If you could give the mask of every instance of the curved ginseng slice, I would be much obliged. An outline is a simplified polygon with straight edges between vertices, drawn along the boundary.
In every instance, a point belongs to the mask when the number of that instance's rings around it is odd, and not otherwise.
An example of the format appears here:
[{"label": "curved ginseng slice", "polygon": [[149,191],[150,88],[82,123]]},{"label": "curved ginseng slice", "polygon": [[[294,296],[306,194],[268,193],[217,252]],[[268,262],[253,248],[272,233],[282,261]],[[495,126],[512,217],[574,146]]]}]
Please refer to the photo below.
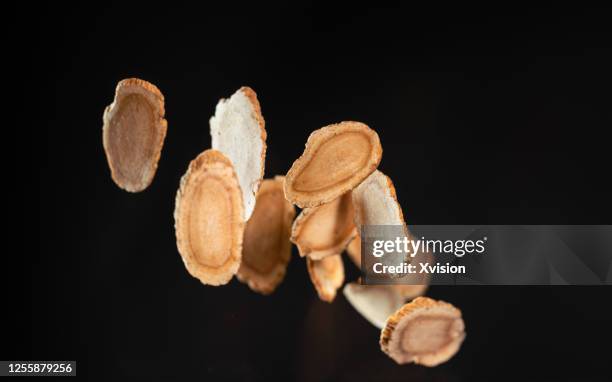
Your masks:
[{"label": "curved ginseng slice", "polygon": [[307,256],[314,260],[319,260],[325,257],[341,253],[356,234],[354,222],[354,216],[351,193],[349,192],[329,203],[316,207],[307,208],[303,210],[293,224],[291,236],[291,241],[297,245],[301,257]]},{"label": "curved ginseng slice", "polygon": [[182,178],[177,194],[174,215],[177,246],[186,267],[190,274],[205,284],[216,285],[226,284],[238,270],[241,260],[244,225],[242,196],[236,175],[229,159],[218,151],[210,149],[203,152],[191,162],[186,173]]},{"label": "curved ginseng slice", "polygon": [[[405,236],[409,234],[404,219],[401,207],[398,202],[395,189],[390,178],[385,175],[380,171],[376,170],[356,188],[352,191],[353,204],[355,211],[355,224],[359,230],[362,226],[375,225],[401,226]],[[394,266],[400,265],[400,263],[409,260],[407,256],[403,258],[399,256],[383,256],[380,261],[383,265]],[[396,277],[392,275],[389,277]]]},{"label": "curved ginseng slice", "polygon": [[404,306],[388,318],[385,328],[381,332],[380,344],[383,351],[399,364],[412,362],[427,366],[435,366],[448,360],[457,352],[465,337],[464,323],[461,315],[461,311],[450,304],[442,301],[438,301],[425,297],[419,297]]},{"label": "curved ginseng slice", "polygon": [[247,283],[252,290],[264,294],[272,293],[284,278],[291,253],[291,243],[289,239],[292,221],[295,216],[295,207],[284,198],[283,187],[284,177],[278,176],[273,179],[267,179],[263,181],[258,192],[254,212],[246,225],[243,244],[242,261],[237,276],[240,281]]},{"label": "curved ginseng slice", "polygon": [[377,168],[382,156],[382,149],[379,138],[376,132],[363,123],[350,121],[327,126],[313,132],[308,138],[305,149],[301,157],[296,160],[287,174],[285,185],[285,195],[287,199],[303,208],[317,206],[331,201],[351,190],[359,184]]},{"label": "curved ginseng slice", "polygon": [[319,260],[313,260],[308,257],[306,259],[308,272],[311,280],[321,300],[328,302],[332,302],[336,295],[337,289],[341,287],[344,281],[344,268],[341,256],[339,255],[332,255]]},{"label": "curved ginseng slice", "polygon": [[154,178],[167,130],[167,122],[164,118],[164,97],[156,86],[146,81],[135,78],[129,78],[119,82],[116,88],[114,101],[105,110],[103,116],[103,145],[113,181],[121,188],[130,192],[140,192],[147,188]]},{"label": "curved ginseng slice", "polygon": [[349,283],[344,287],[343,292],[346,298],[353,307],[367,320],[379,329],[383,328],[388,317],[402,306],[405,302],[423,294],[427,288],[427,285],[406,285],[402,284],[392,285],[365,285],[357,283]]},{"label": "curved ginseng slice", "polygon": [[255,206],[257,192],[264,175],[267,134],[265,128],[265,123],[256,94],[250,87],[242,87],[228,99],[221,99],[216,106],[215,114],[210,120],[210,130],[212,141],[212,148],[220,151],[230,159],[235,169],[242,190],[245,213],[245,221],[249,219]]}]

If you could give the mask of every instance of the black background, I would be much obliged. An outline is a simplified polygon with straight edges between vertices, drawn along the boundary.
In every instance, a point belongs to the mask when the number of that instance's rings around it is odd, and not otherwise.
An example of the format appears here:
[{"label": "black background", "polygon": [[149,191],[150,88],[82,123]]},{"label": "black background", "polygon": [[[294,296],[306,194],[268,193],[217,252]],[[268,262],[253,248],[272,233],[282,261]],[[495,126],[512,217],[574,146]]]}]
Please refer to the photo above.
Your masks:
[{"label": "black background", "polygon": [[[190,160],[210,145],[208,121],[219,98],[231,95],[240,85],[251,85],[259,95],[268,133],[267,177],[286,173],[312,130],[342,120],[361,120],[379,132],[384,151],[380,169],[393,178],[408,224],[610,224],[609,148],[610,110],[610,11],[605,9],[547,8],[374,8],[309,5],[293,8],[230,4],[222,8],[187,8],[175,3],[130,5],[106,2],[95,5],[20,8],[9,16],[16,25],[10,36],[19,47],[32,83],[21,102],[36,108],[23,115],[36,126],[23,132],[40,146],[33,155],[38,173],[38,244],[24,243],[25,272],[10,276],[5,295],[23,289],[25,296],[6,310],[17,326],[0,341],[2,359],[76,359],[80,376],[93,380],[137,379],[208,380],[500,380],[604,380],[610,378],[609,359],[611,289],[604,287],[432,287],[427,294],[451,302],[463,310],[468,336],[460,352],[447,363],[432,369],[411,365],[397,366],[378,349],[379,332],[353,311],[341,294],[332,305],[319,301],[308,279],[304,262],[295,253],[284,282],[270,298],[257,295],[236,280],[221,288],[205,287],[187,274],[175,247],[172,212],[177,185]],[[139,194],[124,193],[112,183],[101,143],[102,111],[112,100],[116,82],[132,75],[154,82],[165,95],[169,129],[156,177],[150,188]],[[357,271],[346,262],[349,280],[357,278]],[[20,40],[25,31],[35,39]]]}]

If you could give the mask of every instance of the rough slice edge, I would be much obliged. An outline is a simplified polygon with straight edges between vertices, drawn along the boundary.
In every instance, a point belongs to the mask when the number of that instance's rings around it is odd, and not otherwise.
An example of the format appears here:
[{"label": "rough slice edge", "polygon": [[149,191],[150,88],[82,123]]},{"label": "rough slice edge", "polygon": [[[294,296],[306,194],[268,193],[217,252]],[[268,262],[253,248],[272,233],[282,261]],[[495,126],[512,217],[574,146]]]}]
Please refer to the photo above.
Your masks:
[{"label": "rough slice edge", "polygon": [[[331,201],[351,190],[358,185],[376,169],[382,157],[382,147],[377,133],[366,125],[360,122],[350,121],[344,121],[339,123],[326,126],[311,133],[306,143],[304,152],[293,164],[286,176],[285,189],[285,195],[288,200],[302,208],[313,207],[330,202]],[[322,143],[340,134],[359,130],[369,136],[372,147],[367,163],[347,180],[342,181],[342,184],[331,190],[325,190],[316,195],[307,195],[294,189],[293,183],[302,173],[308,164],[316,154]]]},{"label": "rough slice edge", "polygon": [[[112,179],[117,186],[126,191],[135,193],[145,190],[152,182],[155,176],[167,131],[167,121],[164,117],[165,113],[164,97],[160,90],[153,84],[144,80],[136,78],[129,78],[120,81],[116,86],[114,99],[112,103],[105,108],[103,115],[103,145]],[[139,94],[144,96],[156,112],[157,116],[156,128],[159,132],[158,140],[155,144],[154,156],[152,157],[148,174],[134,185],[125,183],[118,177],[118,170],[115,166],[110,156],[110,149],[109,134],[110,122],[116,110],[117,103],[120,99],[129,94]]]},{"label": "rough slice edge", "polygon": [[[405,305],[388,318],[385,326],[381,333],[380,340],[381,350],[398,363],[401,364],[412,362],[426,366],[435,366],[448,360],[458,351],[465,337],[464,325],[460,310],[448,303],[442,301],[438,301],[425,297],[419,297]],[[403,334],[411,320],[428,316],[443,317],[449,320],[448,337],[449,340],[447,344],[432,352],[411,354],[402,348]]]},{"label": "rough slice edge", "polygon": [[[282,281],[285,277],[287,266],[290,260],[291,254],[291,243],[289,240],[290,229],[292,221],[295,216],[295,207],[283,198],[281,199],[283,204],[279,207],[283,209],[282,213],[283,223],[281,236],[283,253],[278,256],[279,261],[268,274],[262,274],[248,265],[244,258],[236,276],[242,282],[247,284],[253,291],[266,295],[272,293]],[[284,177],[277,176],[273,179],[265,179],[262,184],[259,190],[258,199],[262,193],[271,191],[276,187],[282,194],[283,190]],[[256,224],[265,224],[267,223],[254,220],[257,215],[258,204],[256,203],[254,212],[251,219],[247,223],[247,230],[249,225]],[[245,240],[243,243],[243,249],[248,246],[246,239],[246,230],[245,233]]]},{"label": "rough slice edge", "polygon": [[[242,194],[231,161],[218,151],[210,149],[200,154],[190,163],[187,171],[181,179],[179,189],[176,196],[174,216],[177,247],[183,261],[189,273],[204,284],[217,286],[227,284],[238,270],[241,262],[242,244],[245,224],[243,215]],[[190,227],[182,227],[182,214],[187,213],[191,206],[183,205],[188,201],[184,200],[193,182],[195,187],[201,181],[200,177],[210,175],[206,173],[214,173],[223,178],[227,186],[231,188],[229,197],[232,198],[232,234],[231,252],[226,262],[218,269],[205,266],[199,263],[194,257],[187,233],[182,230]]]},{"label": "rough slice edge", "polygon": [[319,260],[313,260],[307,257],[306,258],[307,267],[310,278],[321,300],[331,303],[335,298],[338,290],[344,282],[344,266],[340,255],[332,255]]},{"label": "rough slice edge", "polygon": [[[232,162],[237,173],[243,195],[243,199],[245,207],[245,220],[248,220],[253,212],[256,200],[256,195],[264,176],[265,164],[265,159],[267,147],[266,143],[267,135],[265,127],[265,121],[261,112],[261,107],[256,94],[254,90],[247,86],[243,86],[228,99],[221,99],[216,106],[215,113],[210,119],[210,130],[212,141],[212,148],[223,152]],[[258,127],[257,131],[245,132],[243,127],[242,133],[245,133],[246,142],[241,142],[241,145],[232,148],[228,147],[222,142],[223,126],[223,118],[227,117],[225,113],[240,113],[236,110],[228,110],[229,107],[235,107],[239,100],[240,96],[244,96],[248,102],[250,109],[248,113],[249,117],[253,118]],[[256,144],[253,140],[257,140],[261,147],[257,153],[253,152],[258,158],[251,156],[245,159],[247,163],[239,162],[244,153],[245,147]],[[259,164],[255,163],[257,173],[250,176],[246,174],[246,168],[259,159]],[[231,139],[230,145],[234,145],[237,140]],[[254,136],[249,136],[250,132]]]}]

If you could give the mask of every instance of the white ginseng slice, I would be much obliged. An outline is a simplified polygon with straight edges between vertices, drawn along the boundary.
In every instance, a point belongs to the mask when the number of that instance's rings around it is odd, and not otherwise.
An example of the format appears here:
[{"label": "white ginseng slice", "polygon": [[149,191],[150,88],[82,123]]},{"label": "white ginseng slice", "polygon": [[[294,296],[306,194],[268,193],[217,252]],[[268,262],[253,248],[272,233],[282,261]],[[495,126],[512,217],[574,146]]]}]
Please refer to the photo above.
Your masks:
[{"label": "white ginseng slice", "polygon": [[401,307],[404,303],[404,299],[393,286],[385,285],[363,285],[356,283],[348,283],[343,289],[343,294],[352,306],[367,320],[381,330],[385,325],[387,318]]},{"label": "white ginseng slice", "polygon": [[249,219],[255,207],[257,192],[264,175],[267,136],[265,128],[265,123],[256,94],[250,87],[242,87],[228,99],[221,99],[216,106],[215,114],[210,120],[210,130],[212,141],[212,148],[221,152],[230,159],[238,177],[243,197],[245,216],[245,221]]},{"label": "white ginseng slice", "polygon": [[303,210],[293,224],[291,241],[297,245],[301,257],[307,256],[314,260],[319,260],[325,257],[341,253],[356,234],[354,222],[354,216],[351,193],[349,192],[331,202],[320,206],[307,208]]},{"label": "white ginseng slice", "polygon": [[140,192],[147,188],[151,183],[155,175],[167,130],[167,122],[164,118],[164,97],[156,86],[146,81],[135,78],[129,78],[119,82],[116,88],[114,101],[105,110],[103,116],[103,145],[113,181],[121,188],[129,192]]},{"label": "white ginseng slice", "polygon": [[310,278],[321,300],[328,302],[332,302],[335,298],[337,291],[342,285],[344,281],[344,267],[342,261],[341,255],[332,255],[319,260],[313,260],[307,256],[306,259],[307,267]]},{"label": "white ginseng slice", "polygon": [[379,329],[383,328],[388,317],[402,306],[407,301],[424,294],[428,285],[406,285],[402,284],[392,285],[364,285],[357,283],[349,283],[344,287],[343,292],[350,304],[367,320]]},{"label": "white ginseng slice", "polygon": [[177,245],[180,254],[187,269],[192,276],[199,279],[203,284],[216,285],[226,284],[238,270],[241,261],[244,226],[242,196],[236,175],[229,159],[218,151],[210,149],[203,152],[191,162],[186,173],[182,178],[177,194],[174,214]]},{"label": "white ginseng slice", "polygon": [[[401,226],[405,236],[409,235],[404,219],[401,207],[398,202],[395,189],[390,178],[385,175],[380,171],[376,170],[357,187],[352,192],[355,215],[355,222],[358,229],[365,225],[389,225]],[[409,260],[406,254],[402,259],[402,256],[384,256],[380,258],[380,263],[387,266],[397,266]]]},{"label": "white ginseng slice", "polygon": [[244,236],[242,260],[237,276],[240,281],[247,283],[252,290],[264,294],[271,294],[284,278],[291,254],[291,243],[289,239],[292,222],[295,215],[295,207],[284,198],[283,183],[285,177],[278,176],[273,179],[264,179],[258,192],[255,208],[250,220],[247,222]]},{"label": "white ginseng slice", "polygon": [[381,333],[380,342],[382,351],[399,364],[403,364],[412,362],[426,366],[435,366],[448,360],[458,351],[465,337],[465,327],[460,310],[448,303],[431,299],[426,297],[419,297],[405,305],[389,317],[384,328]]},{"label": "white ginseng slice", "polygon": [[286,176],[285,189],[285,195],[288,200],[302,208],[313,207],[328,203],[351,190],[359,184],[376,169],[382,157],[382,147],[377,133],[361,122],[346,121],[336,124],[326,126],[313,132],[308,139],[303,153],[293,164]]}]

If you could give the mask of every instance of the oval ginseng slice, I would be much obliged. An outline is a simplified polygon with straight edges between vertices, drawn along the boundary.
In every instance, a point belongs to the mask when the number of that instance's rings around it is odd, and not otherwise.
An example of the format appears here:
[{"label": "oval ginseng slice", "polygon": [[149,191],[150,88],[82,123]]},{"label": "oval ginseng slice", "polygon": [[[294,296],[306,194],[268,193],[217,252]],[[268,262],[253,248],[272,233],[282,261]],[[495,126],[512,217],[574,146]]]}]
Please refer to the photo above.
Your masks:
[{"label": "oval ginseng slice", "polygon": [[383,351],[399,364],[412,362],[426,366],[435,366],[448,360],[458,351],[465,337],[465,331],[461,311],[449,303],[438,301],[425,297],[419,297],[405,305],[388,318],[385,328],[381,332],[380,344]]},{"label": "oval ginseng slice", "polygon": [[332,302],[336,295],[338,288],[340,288],[344,282],[344,268],[341,256],[339,255],[332,255],[319,260],[313,260],[308,257],[306,259],[308,272],[311,280],[317,292],[320,299],[327,302]]},{"label": "oval ginseng slice", "polygon": [[226,284],[238,270],[241,260],[244,225],[242,195],[235,172],[229,159],[219,152],[211,149],[203,152],[191,162],[186,173],[182,178],[177,195],[174,215],[177,246],[186,267],[190,274],[205,284],[214,285]]},{"label": "oval ginseng slice", "polygon": [[130,192],[140,192],[147,188],[154,178],[167,130],[167,122],[164,118],[164,97],[157,87],[146,81],[134,78],[121,80],[117,86],[113,103],[105,109],[103,117],[103,144],[113,180],[120,188]]},{"label": "oval ginseng slice", "polygon": [[295,213],[295,207],[284,198],[283,187],[284,177],[278,176],[273,179],[266,179],[262,183],[258,193],[254,211],[246,225],[243,243],[242,262],[236,277],[241,281],[247,283],[252,290],[264,294],[272,293],[284,278],[291,253],[291,244],[289,239],[291,226]]},{"label": "oval ginseng slice", "polygon": [[314,260],[319,260],[325,257],[340,253],[343,251],[356,234],[354,222],[354,216],[351,193],[349,192],[331,202],[320,206],[307,208],[303,210],[293,224],[291,237],[291,241],[297,245],[301,257],[307,256]]},{"label": "oval ginseng slice", "polygon": [[255,207],[256,195],[264,175],[267,134],[265,128],[265,123],[256,94],[250,87],[242,87],[228,99],[221,99],[217,104],[214,116],[210,120],[210,130],[212,141],[212,148],[220,151],[230,159],[238,177],[243,196],[245,211],[245,221],[249,219]]},{"label": "oval ginseng slice", "polygon": [[308,207],[314,207],[331,201],[351,190],[359,184],[377,168],[382,156],[382,149],[379,138],[376,132],[363,123],[350,121],[327,126],[313,132],[308,138],[305,149],[301,157],[296,160],[287,174],[285,185],[285,196],[293,203],[303,208]]}]

